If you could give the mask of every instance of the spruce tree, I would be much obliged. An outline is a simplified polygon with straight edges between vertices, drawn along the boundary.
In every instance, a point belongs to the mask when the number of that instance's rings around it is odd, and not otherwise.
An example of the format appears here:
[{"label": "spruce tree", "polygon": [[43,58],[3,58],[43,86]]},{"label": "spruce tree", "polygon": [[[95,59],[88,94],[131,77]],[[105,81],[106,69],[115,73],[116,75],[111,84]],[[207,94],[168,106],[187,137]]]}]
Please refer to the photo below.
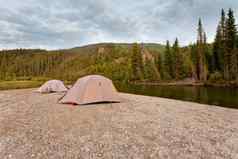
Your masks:
[{"label": "spruce tree", "polygon": [[203,34],[203,40],[204,38],[203,43],[204,57],[203,61],[204,59],[204,80],[206,80],[210,70],[211,73],[213,69],[212,64],[212,56],[209,49],[207,42],[207,37],[205,31]]},{"label": "spruce tree", "polygon": [[233,9],[229,9],[227,18],[226,22],[225,39],[225,49],[224,66],[224,76],[226,80],[232,80],[236,76],[235,72],[237,71],[232,70],[232,65],[237,65],[237,60],[233,60],[231,59],[236,57],[236,50],[235,52],[236,46],[236,34],[237,32],[235,22],[234,14],[232,10]]},{"label": "spruce tree", "polygon": [[213,63],[213,68],[214,68],[213,72],[224,72],[224,60],[225,48],[226,30],[226,17],[224,9],[222,9],[221,12],[221,18],[218,25],[214,42],[213,47],[213,57],[212,59]]},{"label": "spruce tree", "polygon": [[220,67],[219,67],[221,72],[224,71],[224,61],[225,47],[226,31],[226,18],[224,9],[222,9],[221,13],[220,28],[221,33],[220,34],[221,38],[220,41],[221,39],[220,49],[220,53],[218,55],[219,59],[219,63]]},{"label": "spruce tree", "polygon": [[221,17],[220,24],[221,32],[222,40],[224,41],[225,40],[226,28],[226,17],[224,9],[222,9],[221,13]]},{"label": "spruce tree", "polygon": [[171,79],[173,76],[173,70],[174,72],[173,68],[173,64],[172,62],[173,62],[172,58],[172,54],[169,41],[167,39],[165,51],[164,62],[164,69],[166,76],[167,79]]},{"label": "spruce tree", "polygon": [[202,24],[201,19],[199,19],[198,27],[198,31],[197,48],[197,66],[198,64],[197,69],[198,69],[197,72],[197,79],[200,81],[205,81],[207,77],[206,78],[207,73],[206,72],[205,57],[205,53],[204,48],[206,44],[205,43],[204,38],[205,40],[204,35],[204,30]]},{"label": "spruce tree", "polygon": [[163,63],[161,56],[161,54],[159,53],[156,58],[156,60],[155,60],[158,72],[158,73],[160,76],[161,77],[157,80],[160,80],[164,78],[164,69],[163,65],[162,61]]},{"label": "spruce tree", "polygon": [[143,79],[143,64],[142,59],[141,50],[140,46],[136,43],[134,43],[132,47],[132,55],[131,59],[132,73],[132,80],[139,80]]},{"label": "spruce tree", "polygon": [[173,46],[173,52],[175,59],[175,76],[176,80],[178,80],[182,78],[182,66],[183,68],[182,61],[181,53],[180,51],[178,39],[176,38],[175,42]]},{"label": "spruce tree", "polygon": [[221,26],[219,23],[217,30],[215,40],[213,46],[213,60],[212,58],[213,62],[213,72],[218,71],[222,71],[223,60],[222,53],[223,55],[222,48],[222,37]]},{"label": "spruce tree", "polygon": [[198,73],[198,65],[197,50],[197,45],[196,44],[192,44],[190,48],[190,55],[193,66],[192,64],[192,74],[193,80],[194,78],[197,82],[198,80],[198,75],[197,77]]}]

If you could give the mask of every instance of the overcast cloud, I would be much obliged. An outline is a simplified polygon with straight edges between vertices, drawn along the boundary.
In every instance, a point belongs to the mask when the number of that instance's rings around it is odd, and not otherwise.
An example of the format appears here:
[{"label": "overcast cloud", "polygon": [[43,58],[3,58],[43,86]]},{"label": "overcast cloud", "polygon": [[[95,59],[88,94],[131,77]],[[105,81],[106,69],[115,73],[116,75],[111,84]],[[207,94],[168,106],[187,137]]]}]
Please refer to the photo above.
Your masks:
[{"label": "overcast cloud", "polygon": [[186,45],[196,40],[196,32],[198,17],[202,18],[209,41],[213,40],[217,24],[220,17],[220,12],[221,8],[227,9],[232,6],[238,23],[238,1],[234,0],[86,0],[26,0],[22,1],[16,0],[0,0],[1,5],[0,22],[0,48],[44,48],[48,49],[69,48],[92,43],[107,42],[151,42],[164,43],[167,39],[172,41],[177,37],[179,38],[181,45]]}]

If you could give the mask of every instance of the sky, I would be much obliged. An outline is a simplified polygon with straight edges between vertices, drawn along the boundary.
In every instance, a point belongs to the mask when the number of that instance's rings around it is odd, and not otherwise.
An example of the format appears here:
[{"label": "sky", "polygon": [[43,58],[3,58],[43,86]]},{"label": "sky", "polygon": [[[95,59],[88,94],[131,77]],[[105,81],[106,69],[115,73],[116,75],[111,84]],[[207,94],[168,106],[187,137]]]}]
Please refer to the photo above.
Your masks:
[{"label": "sky", "polygon": [[165,43],[167,39],[173,42],[177,36],[181,45],[187,45],[196,41],[198,17],[201,17],[209,42],[213,41],[220,16],[221,8],[226,9],[231,8],[235,11],[235,15],[238,24],[238,0],[26,0],[22,1],[18,0],[0,0],[1,5],[0,8],[0,49],[23,48],[31,48],[54,49],[70,48],[94,43],[107,42],[138,42]]}]

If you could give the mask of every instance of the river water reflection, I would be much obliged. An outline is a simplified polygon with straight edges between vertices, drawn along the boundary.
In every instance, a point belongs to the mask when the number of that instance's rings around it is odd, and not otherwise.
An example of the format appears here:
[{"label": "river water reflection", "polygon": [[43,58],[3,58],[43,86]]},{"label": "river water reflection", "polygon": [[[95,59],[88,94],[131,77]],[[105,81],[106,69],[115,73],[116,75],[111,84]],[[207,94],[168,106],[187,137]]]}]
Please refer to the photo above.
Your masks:
[{"label": "river water reflection", "polygon": [[162,97],[187,101],[191,101],[201,103],[226,107],[238,109],[238,88],[228,88],[214,87],[192,86],[161,86],[143,85],[123,84],[116,84],[117,88],[121,91],[123,92],[136,94],[152,96]]}]

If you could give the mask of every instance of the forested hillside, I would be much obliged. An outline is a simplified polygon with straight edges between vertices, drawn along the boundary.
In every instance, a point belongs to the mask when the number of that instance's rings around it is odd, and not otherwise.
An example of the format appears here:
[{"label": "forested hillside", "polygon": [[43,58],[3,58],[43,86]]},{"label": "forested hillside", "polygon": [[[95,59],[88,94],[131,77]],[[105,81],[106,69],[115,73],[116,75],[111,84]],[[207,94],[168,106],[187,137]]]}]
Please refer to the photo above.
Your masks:
[{"label": "forested hillside", "polygon": [[136,43],[132,44],[120,43],[104,43],[84,46],[70,49],[51,51],[35,49],[35,50],[26,49],[8,50],[2,50],[0,53],[0,80],[11,80],[42,79],[55,78],[70,81],[74,81],[82,76],[90,74],[102,74],[116,81],[126,82],[131,81],[144,81],[148,82],[169,81],[175,81],[187,79],[199,82],[234,82],[238,81],[238,38],[235,20],[233,11],[230,9],[227,14],[222,9],[220,21],[218,23],[217,31],[214,43],[210,44],[207,43],[206,33],[201,18],[198,22],[197,33],[197,42],[186,47],[180,47],[178,38],[171,44],[168,40],[166,46],[150,43],[140,44]]},{"label": "forested hillside", "polygon": [[[126,81],[130,80],[131,72],[131,66],[132,44],[121,44],[106,43],[100,44],[91,45],[64,50],[50,51],[42,50],[34,49],[36,50],[26,49],[8,50],[4,50],[0,52],[0,80],[21,80],[34,78],[43,79],[52,78],[56,78],[66,80],[73,81],[77,79],[82,76],[89,74],[102,74],[111,78],[115,80],[120,80]],[[152,57],[163,52],[164,46],[157,44],[145,44],[144,46],[146,50],[150,50],[148,54]]]}]

